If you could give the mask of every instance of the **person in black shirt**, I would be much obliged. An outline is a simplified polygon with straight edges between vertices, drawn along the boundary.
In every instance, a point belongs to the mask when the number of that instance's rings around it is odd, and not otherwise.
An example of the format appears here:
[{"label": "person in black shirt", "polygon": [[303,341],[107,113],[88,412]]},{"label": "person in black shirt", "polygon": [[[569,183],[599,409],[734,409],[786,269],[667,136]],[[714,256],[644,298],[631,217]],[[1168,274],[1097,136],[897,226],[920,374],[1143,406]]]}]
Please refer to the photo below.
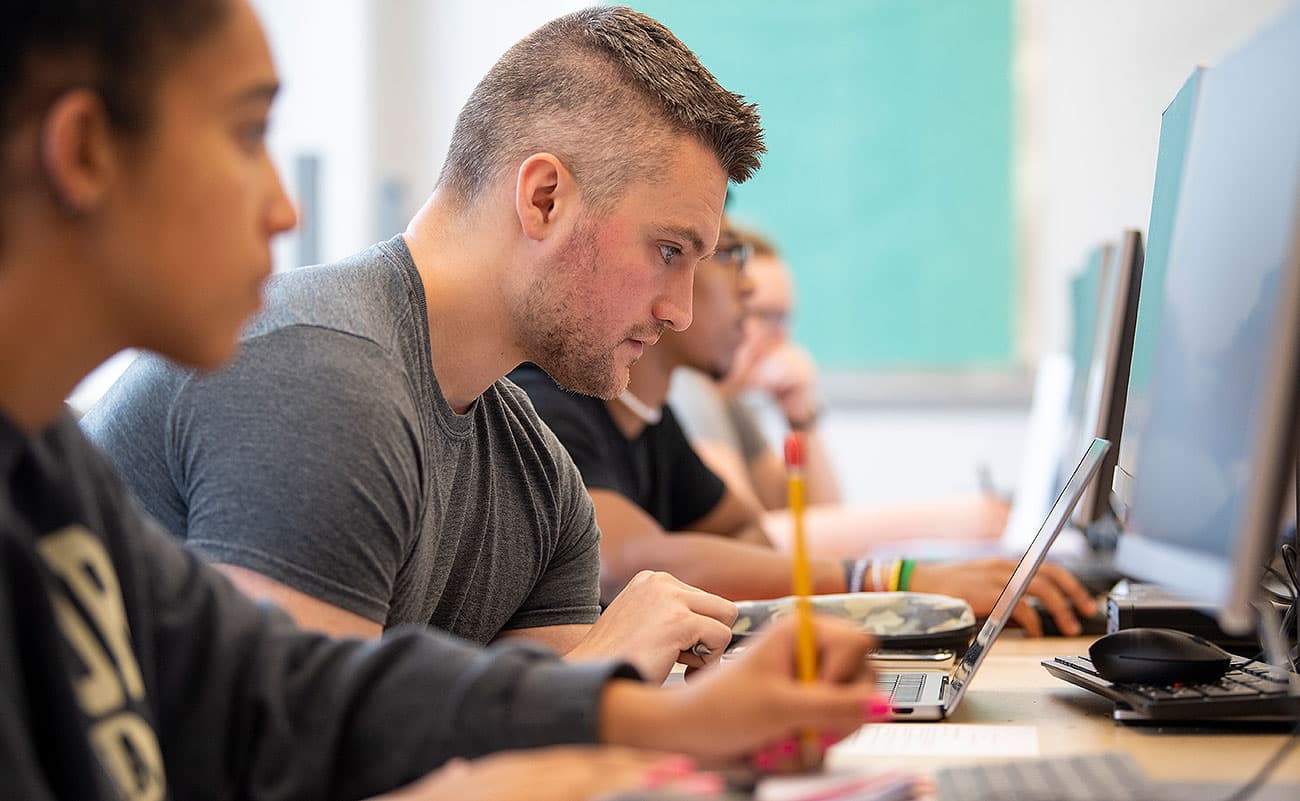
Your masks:
[{"label": "person in black shirt", "polygon": [[[699,265],[694,286],[693,323],[686,331],[666,332],[633,368],[628,391],[614,400],[602,401],[565,392],[534,364],[521,367],[509,376],[528,393],[537,411],[573,456],[594,503],[601,532],[602,596],[611,598],[634,573],[646,569],[666,571],[689,584],[734,600],[779,597],[790,593],[790,559],[776,551],[761,526],[761,509],[732,492],[697,456],[666,403],[672,374],[677,367],[690,367],[717,378],[726,374],[742,338],[746,304],[753,287],[744,270],[744,245],[725,224],[715,255]],[[988,614],[1017,563],[1003,559],[981,559],[965,562],[916,565],[909,589],[953,595],[968,600],[977,614]],[[1072,575],[1055,565],[1043,565],[1028,592],[1055,615],[1063,632],[1080,631],[1074,610],[1092,615],[1096,603]],[[820,593],[847,592],[852,571],[837,559],[812,559],[814,589]],[[1027,604],[1019,605],[1014,618],[1031,633],[1042,633],[1040,618]]]}]

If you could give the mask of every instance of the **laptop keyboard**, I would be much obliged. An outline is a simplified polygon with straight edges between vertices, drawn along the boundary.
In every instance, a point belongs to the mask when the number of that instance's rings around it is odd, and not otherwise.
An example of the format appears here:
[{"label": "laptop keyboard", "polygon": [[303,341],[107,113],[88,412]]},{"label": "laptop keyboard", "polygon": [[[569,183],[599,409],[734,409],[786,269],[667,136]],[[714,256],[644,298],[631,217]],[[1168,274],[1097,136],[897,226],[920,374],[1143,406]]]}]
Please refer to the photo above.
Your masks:
[{"label": "laptop keyboard", "polygon": [[1102,753],[1067,757],[1055,757],[945,768],[936,771],[937,798],[941,801],[992,801],[1000,798],[1009,801],[1094,801],[1101,798],[1110,801],[1152,801],[1154,789],[1131,758],[1120,753]]},{"label": "laptop keyboard", "polygon": [[[1248,661],[1235,656],[1228,672],[1216,682],[1204,684],[1179,684],[1163,686],[1135,685],[1123,685],[1123,689],[1153,702],[1182,701],[1199,701],[1205,699],[1245,699],[1288,695],[1289,686],[1289,673],[1272,665],[1253,663],[1242,668],[1238,666]],[[1085,656],[1072,657],[1056,657],[1054,661],[1101,679],[1089,658]]]},{"label": "laptop keyboard", "polygon": [[904,673],[880,673],[877,680],[878,688],[882,694],[889,696],[890,702],[898,704],[917,703],[921,698],[921,693],[924,680],[924,676],[920,674]]}]

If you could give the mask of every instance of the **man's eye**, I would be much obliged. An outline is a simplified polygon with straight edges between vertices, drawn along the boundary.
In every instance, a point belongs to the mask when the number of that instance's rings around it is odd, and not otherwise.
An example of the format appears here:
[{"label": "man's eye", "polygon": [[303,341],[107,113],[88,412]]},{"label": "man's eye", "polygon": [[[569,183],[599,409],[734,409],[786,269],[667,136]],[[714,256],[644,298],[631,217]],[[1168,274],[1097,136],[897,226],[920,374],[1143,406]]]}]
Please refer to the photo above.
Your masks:
[{"label": "man's eye", "polygon": [[676,256],[680,255],[682,251],[678,248],[670,245],[660,245],[659,248],[661,256],[665,264],[671,264]]}]

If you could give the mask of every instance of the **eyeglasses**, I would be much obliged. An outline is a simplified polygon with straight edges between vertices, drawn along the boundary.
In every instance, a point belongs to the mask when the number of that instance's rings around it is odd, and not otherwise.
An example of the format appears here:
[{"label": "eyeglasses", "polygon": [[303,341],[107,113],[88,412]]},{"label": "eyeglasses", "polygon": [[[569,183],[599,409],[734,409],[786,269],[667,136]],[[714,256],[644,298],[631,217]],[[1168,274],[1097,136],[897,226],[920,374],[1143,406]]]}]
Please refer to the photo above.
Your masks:
[{"label": "eyeglasses", "polygon": [[743,272],[747,263],[753,255],[753,248],[751,244],[745,243],[739,243],[726,247],[721,247],[716,250],[712,258],[722,266],[733,266],[737,272]]},{"label": "eyeglasses", "polygon": [[770,329],[784,331],[789,326],[789,314],[787,310],[781,309],[750,308],[747,313],[750,318],[754,319]]}]

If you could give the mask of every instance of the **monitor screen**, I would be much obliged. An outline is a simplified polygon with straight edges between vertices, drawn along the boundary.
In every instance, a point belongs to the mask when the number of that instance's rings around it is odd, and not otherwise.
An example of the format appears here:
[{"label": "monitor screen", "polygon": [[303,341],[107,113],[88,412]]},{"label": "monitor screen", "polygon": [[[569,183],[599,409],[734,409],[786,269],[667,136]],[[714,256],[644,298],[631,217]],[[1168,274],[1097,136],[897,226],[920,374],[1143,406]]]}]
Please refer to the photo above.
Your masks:
[{"label": "monitor screen", "polygon": [[1075,465],[1073,457],[1078,447],[1091,440],[1091,433],[1085,431],[1084,417],[1089,369],[1092,362],[1103,289],[1108,280],[1113,254],[1113,245],[1107,242],[1098,245],[1089,252],[1083,267],[1071,281],[1071,311],[1072,319],[1071,342],[1072,375],[1069,394],[1061,460],[1057,468],[1057,485],[1071,474]]},{"label": "monitor screen", "polygon": [[1228,631],[1248,631],[1264,561],[1275,546],[1285,485],[1291,479],[1300,359],[1300,103],[1295,103],[1294,78],[1300,74],[1300,11],[1299,6],[1203,76],[1170,248],[1149,388],[1149,406],[1138,452],[1129,525],[1120,541],[1116,565],[1121,572],[1159,583],[1191,598],[1220,608],[1220,624]]},{"label": "monitor screen", "polygon": [[1114,507],[1122,523],[1132,500],[1132,479],[1136,466],[1138,447],[1148,414],[1151,367],[1155,346],[1155,335],[1162,311],[1164,282],[1173,227],[1196,100],[1205,69],[1197,67],[1187,79],[1162,115],[1153,193],[1145,255],[1139,292],[1140,298],[1133,338],[1129,376],[1121,428],[1124,435],[1116,444],[1116,465],[1113,473]]},{"label": "monitor screen", "polygon": [[1073,522],[1084,529],[1109,515],[1111,478],[1116,462],[1115,447],[1122,438],[1123,414],[1143,263],[1142,236],[1137,230],[1127,230],[1123,234],[1102,288],[1097,310],[1091,361],[1089,365],[1082,413],[1080,419],[1081,439],[1097,438],[1111,441],[1112,448],[1103,461],[1095,482],[1088,486],[1076,509]]}]

